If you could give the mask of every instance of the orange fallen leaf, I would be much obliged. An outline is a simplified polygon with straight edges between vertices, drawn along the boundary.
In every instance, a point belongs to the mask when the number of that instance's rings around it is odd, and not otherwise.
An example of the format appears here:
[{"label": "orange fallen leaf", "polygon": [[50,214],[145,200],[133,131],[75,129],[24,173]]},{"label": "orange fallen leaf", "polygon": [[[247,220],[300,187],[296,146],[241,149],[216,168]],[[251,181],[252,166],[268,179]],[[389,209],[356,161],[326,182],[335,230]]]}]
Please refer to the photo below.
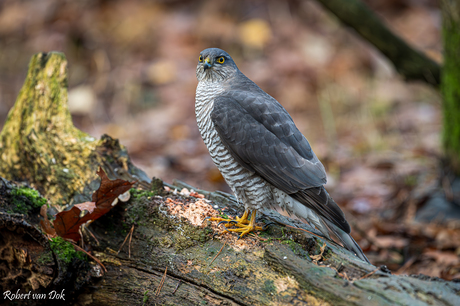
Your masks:
[{"label": "orange fallen leaf", "polygon": [[75,241],[79,241],[81,237],[78,231],[81,225],[88,221],[87,218],[88,214],[81,218],[80,213],[82,212],[79,208],[74,206],[70,210],[61,212],[56,215],[56,218],[53,224],[57,234],[62,237],[67,239],[71,239]]},{"label": "orange fallen leaf", "polygon": [[75,205],[69,210],[61,212],[56,215],[56,219],[53,224],[55,230],[58,235],[64,238],[79,241],[81,237],[79,233],[79,229],[82,224],[96,220],[111,210],[118,202],[118,196],[129,190],[135,182],[129,182],[121,179],[113,180],[109,180],[107,176],[103,170],[100,167],[97,173],[101,178],[101,183],[99,189],[94,192],[92,198],[93,202],[87,202]]}]

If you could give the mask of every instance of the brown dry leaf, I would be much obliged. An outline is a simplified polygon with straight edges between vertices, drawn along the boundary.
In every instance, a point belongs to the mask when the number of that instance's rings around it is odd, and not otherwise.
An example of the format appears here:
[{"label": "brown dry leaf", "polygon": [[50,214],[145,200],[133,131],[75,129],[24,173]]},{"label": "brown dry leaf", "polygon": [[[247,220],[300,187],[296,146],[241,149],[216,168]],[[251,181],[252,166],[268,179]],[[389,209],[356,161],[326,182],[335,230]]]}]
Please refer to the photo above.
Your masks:
[{"label": "brown dry leaf", "polygon": [[393,248],[401,249],[408,245],[409,243],[409,239],[395,236],[378,236],[374,238],[374,242],[379,246],[382,248],[386,249]]},{"label": "brown dry leaf", "polygon": [[56,231],[52,228],[47,215],[47,204],[45,204],[41,207],[40,214],[44,219],[45,220],[40,220],[40,224],[42,228],[48,236],[50,238],[56,237]]},{"label": "brown dry leaf", "polygon": [[82,212],[79,208],[74,206],[71,210],[61,212],[56,215],[56,218],[53,224],[57,234],[62,237],[67,239],[71,239],[75,241],[79,241],[81,237],[78,231],[81,225],[88,221],[87,218],[88,214],[81,218],[80,213]]},{"label": "brown dry leaf", "polygon": [[109,180],[107,176],[103,170],[100,167],[97,173],[101,178],[101,184],[98,190],[93,193],[92,199],[96,204],[96,208],[101,209],[100,213],[104,214],[110,210],[113,205],[114,207],[114,202],[119,196],[127,191],[132,187],[135,182],[130,182],[120,179],[113,180]]},{"label": "brown dry leaf", "polygon": [[450,281],[454,279],[460,279],[460,264],[455,265],[457,266],[452,266],[445,269],[441,271],[440,275],[441,277],[442,278],[447,280]]},{"label": "brown dry leaf", "polygon": [[460,258],[453,252],[444,252],[437,250],[428,250],[423,253],[423,255],[434,259],[440,265],[451,265],[460,264]]},{"label": "brown dry leaf", "polygon": [[[89,221],[94,221],[108,212],[111,208],[117,204],[118,200],[118,196],[129,190],[135,182],[129,182],[121,179],[113,180],[109,180],[107,176],[103,170],[100,167],[97,173],[101,178],[101,184],[98,190],[95,191],[92,196],[93,202],[87,202],[75,205],[72,209],[57,214],[54,223],[54,228],[59,236],[76,241],[80,240],[79,228],[83,224]],[[83,211],[89,212],[84,215]]]},{"label": "brown dry leaf", "polygon": [[96,207],[96,203],[92,202],[85,202],[83,203],[74,205],[74,207],[76,207],[80,209],[82,211],[86,210],[87,211],[90,213],[92,213]]}]

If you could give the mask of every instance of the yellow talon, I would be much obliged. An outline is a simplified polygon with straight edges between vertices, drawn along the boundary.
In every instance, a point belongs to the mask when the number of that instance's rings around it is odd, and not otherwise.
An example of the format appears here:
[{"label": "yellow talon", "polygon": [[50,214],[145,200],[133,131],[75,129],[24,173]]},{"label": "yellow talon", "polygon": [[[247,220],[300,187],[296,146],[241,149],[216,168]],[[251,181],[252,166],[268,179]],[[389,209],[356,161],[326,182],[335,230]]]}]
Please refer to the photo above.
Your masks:
[{"label": "yellow talon", "polygon": [[[248,220],[249,210],[246,210],[241,218],[237,217],[233,220],[228,218],[214,217],[207,219],[211,221],[228,222],[224,224],[227,231],[237,232],[241,233],[239,238],[241,238],[252,231],[259,230],[263,230],[263,228],[259,226],[255,226],[256,210],[252,210],[251,218],[252,219]],[[228,228],[230,227],[238,227],[236,228]]]}]

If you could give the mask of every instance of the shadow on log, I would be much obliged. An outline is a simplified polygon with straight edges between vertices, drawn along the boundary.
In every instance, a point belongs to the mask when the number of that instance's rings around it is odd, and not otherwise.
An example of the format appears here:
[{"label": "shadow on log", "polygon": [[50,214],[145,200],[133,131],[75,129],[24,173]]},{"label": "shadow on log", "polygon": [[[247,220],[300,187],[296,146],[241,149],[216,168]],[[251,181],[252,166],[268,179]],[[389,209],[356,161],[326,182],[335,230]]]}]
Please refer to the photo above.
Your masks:
[{"label": "shadow on log", "polygon": [[[73,127],[66,105],[66,62],[62,53],[36,54],[31,61],[26,82],[0,136],[0,175],[10,180],[25,181],[43,194],[55,210],[60,210],[59,205],[80,203],[88,200],[98,184],[94,174],[100,164],[112,178],[137,178],[139,187],[131,190],[131,199],[114,207],[110,212],[91,224],[89,228],[98,242],[89,235],[84,235],[85,246],[108,270],[102,275],[99,264],[74,256],[66,264],[45,236],[34,227],[38,222],[37,209],[33,204],[20,216],[13,214],[15,207],[14,184],[4,179],[0,184],[0,209],[3,219],[0,228],[0,272],[17,282],[1,282],[2,289],[47,293],[66,289],[66,304],[83,305],[328,305],[459,305],[460,284],[422,276],[394,276],[384,267],[377,268],[362,261],[352,254],[334,243],[317,237],[314,229],[286,218],[272,211],[264,211],[258,222],[276,222],[267,231],[257,236],[249,236],[238,241],[228,232],[213,238],[217,228],[208,223],[200,224],[204,217],[226,207],[225,213],[232,215],[241,214],[233,196],[220,192],[200,191],[176,180],[173,185],[165,184],[159,179],[149,180],[142,171],[132,165],[125,149],[108,135],[97,141]],[[133,236],[122,250],[118,251],[131,228]],[[28,276],[21,278],[14,272],[20,270]],[[42,274],[39,282],[32,275]],[[71,277],[62,276],[64,268]],[[47,262],[39,261],[44,256],[48,258]],[[47,299],[42,303],[58,302]],[[29,243],[18,243],[21,238]]]}]

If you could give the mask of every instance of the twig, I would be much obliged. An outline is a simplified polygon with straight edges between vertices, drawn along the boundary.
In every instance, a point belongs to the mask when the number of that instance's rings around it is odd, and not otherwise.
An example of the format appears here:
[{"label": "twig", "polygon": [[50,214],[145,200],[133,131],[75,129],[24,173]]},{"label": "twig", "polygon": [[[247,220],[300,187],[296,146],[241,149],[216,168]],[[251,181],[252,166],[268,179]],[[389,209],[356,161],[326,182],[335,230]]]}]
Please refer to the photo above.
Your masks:
[{"label": "twig", "polygon": [[346,272],[341,273],[340,271],[339,273],[337,269],[336,272],[340,277],[341,277],[346,280],[350,282],[352,282],[352,281],[348,276]]},{"label": "twig", "polygon": [[130,231],[125,238],[122,244],[117,253],[117,255],[118,255],[126,242],[130,234]]},{"label": "twig", "polygon": [[174,295],[175,293],[178,289],[180,284],[181,284],[181,280],[180,279],[175,289],[172,294]]},{"label": "twig", "polygon": [[309,257],[311,258],[315,261],[319,261],[323,258],[323,254],[327,245],[325,241],[322,246],[320,248],[320,254],[318,255],[313,255]]},{"label": "twig", "polygon": [[165,278],[166,278],[167,270],[167,266],[164,273],[164,274],[160,282],[160,284],[155,295],[155,298],[158,297],[164,284]]},{"label": "twig", "polygon": [[129,259],[131,256],[131,242],[133,234],[134,229],[134,225],[133,225],[130,232],[130,237],[128,246],[129,248]]},{"label": "twig", "polygon": [[129,236],[130,238],[131,233],[134,229],[134,225],[133,225],[130,231],[125,238],[122,244],[117,253],[117,255],[119,254],[126,242],[128,238]]},{"label": "twig", "polygon": [[365,275],[358,280],[360,280],[364,279],[372,275],[377,272],[380,268],[379,266],[378,268],[377,268],[371,272]]},{"label": "twig", "polygon": [[90,228],[85,228],[86,232],[87,230],[96,242],[99,247],[100,244],[98,240],[95,236],[89,229]]},{"label": "twig", "polygon": [[396,274],[401,274],[405,271],[414,263],[417,258],[416,256],[413,256],[402,265],[395,273]]},{"label": "twig", "polygon": [[107,271],[107,270],[103,264],[95,257],[77,245],[73,243],[74,247],[78,249],[78,250],[83,252],[85,253],[96,262],[105,270],[106,273]]},{"label": "twig", "polygon": [[220,250],[213,259],[209,265],[210,267],[214,261],[222,251],[226,244],[226,242],[224,242],[224,243]]},{"label": "twig", "polygon": [[[78,232],[81,238],[82,236],[83,238],[83,233],[82,228],[81,226],[78,230]],[[84,248],[84,239],[80,239],[81,248]]]}]

